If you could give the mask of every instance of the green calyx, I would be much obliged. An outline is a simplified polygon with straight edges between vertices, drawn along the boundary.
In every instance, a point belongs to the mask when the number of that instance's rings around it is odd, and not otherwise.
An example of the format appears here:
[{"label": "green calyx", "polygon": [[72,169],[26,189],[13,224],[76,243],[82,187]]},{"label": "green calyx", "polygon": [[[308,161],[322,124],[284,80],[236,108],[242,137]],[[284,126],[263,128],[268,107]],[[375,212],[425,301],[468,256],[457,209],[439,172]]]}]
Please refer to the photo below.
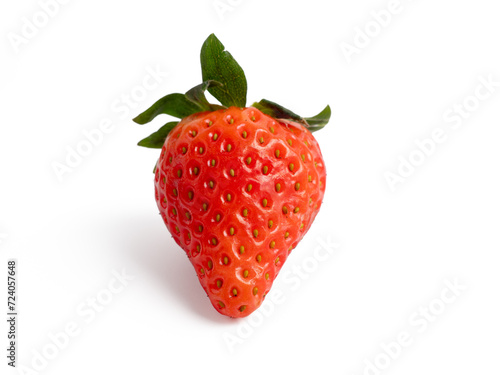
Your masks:
[{"label": "green calyx", "polygon": [[246,78],[243,70],[229,52],[224,50],[224,46],[217,38],[214,34],[211,34],[203,44],[200,55],[202,74],[203,81],[212,80],[222,83],[221,85],[208,88],[208,91],[224,106],[228,107],[232,106],[241,107],[246,107],[247,83]]},{"label": "green calyx", "polygon": [[[148,123],[161,114],[166,114],[181,119],[200,112],[214,111],[232,106],[241,107],[246,107],[247,83],[244,71],[215,35],[211,34],[205,41],[202,47],[200,57],[203,82],[184,94],[178,93],[170,94],[158,100],[148,109],[132,120],[138,124],[143,125]],[[276,119],[288,120],[300,123],[312,132],[322,128],[329,122],[331,111],[329,106],[316,116],[309,118],[304,118],[273,102],[265,99],[251,106]],[[171,131],[179,122],[168,122],[157,131],[139,142],[138,145],[149,148],[162,148],[166,138]],[[210,104],[204,95],[206,90],[218,100],[221,104]]]},{"label": "green calyx", "polygon": [[253,104],[252,107],[259,109],[262,112],[274,118],[294,121],[300,123],[307,128],[311,132],[313,132],[321,129],[328,123],[331,116],[331,109],[328,104],[317,116],[306,118],[300,116],[280,105],[266,99],[262,99],[261,101]]}]

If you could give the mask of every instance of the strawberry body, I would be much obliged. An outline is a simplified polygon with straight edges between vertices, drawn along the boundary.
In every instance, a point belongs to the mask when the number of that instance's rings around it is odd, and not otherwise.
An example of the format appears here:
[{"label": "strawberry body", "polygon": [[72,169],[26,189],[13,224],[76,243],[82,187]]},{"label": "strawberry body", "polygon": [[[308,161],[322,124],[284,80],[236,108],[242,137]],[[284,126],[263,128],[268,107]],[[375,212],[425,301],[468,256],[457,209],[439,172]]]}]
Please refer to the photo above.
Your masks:
[{"label": "strawberry body", "polygon": [[252,107],[244,108],[231,107],[221,110],[199,113],[186,117],[170,131],[164,143],[155,173],[155,196],[162,218],[176,242],[183,248],[194,267],[197,275],[212,304],[220,313],[232,317],[245,317],[259,307],[291,251],[307,232],[320,208],[325,190],[326,172],[320,149],[312,134],[302,124],[273,118]]}]

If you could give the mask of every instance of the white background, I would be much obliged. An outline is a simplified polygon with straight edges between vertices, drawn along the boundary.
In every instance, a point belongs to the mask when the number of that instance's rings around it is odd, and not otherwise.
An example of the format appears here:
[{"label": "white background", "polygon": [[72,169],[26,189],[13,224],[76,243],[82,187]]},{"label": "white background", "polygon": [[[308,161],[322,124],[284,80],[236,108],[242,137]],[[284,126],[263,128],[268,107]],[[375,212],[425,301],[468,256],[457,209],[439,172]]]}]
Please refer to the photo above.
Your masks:
[{"label": "white background", "polygon": [[[377,29],[374,13],[385,14],[390,1],[307,1],[221,0],[229,8],[217,12],[212,1],[68,1],[44,17],[39,1],[3,2],[0,8],[1,39],[0,80],[1,125],[0,144],[1,192],[0,197],[1,311],[6,310],[6,259],[18,258],[18,365],[24,365],[23,374],[146,374],[159,373],[252,374],[262,373],[317,374],[498,374],[500,370],[499,229],[500,87],[480,88],[481,99],[473,98],[482,79],[500,82],[500,28],[498,3],[492,0],[401,0],[396,13]],[[266,97],[309,117],[329,104],[334,108],[331,123],[317,135],[329,171],[324,205],[312,229],[287,262],[274,285],[275,299],[246,319],[235,321],[218,314],[210,305],[185,254],[174,243],[158,215],[153,193],[153,168],[158,151],[138,148],[135,144],[169,119],[165,116],[141,128],[130,120],[166,93],[183,92],[200,82],[199,52],[204,39],[214,31],[245,70],[249,84],[248,104]],[[104,120],[113,126],[100,142],[60,179],[52,168],[86,139],[83,132],[97,129]],[[388,171],[397,176],[401,158],[410,159],[422,164],[409,171],[392,190],[386,179]],[[428,146],[432,154],[423,157],[415,143],[428,138],[442,128],[444,142]],[[117,271],[134,277],[115,295],[105,291]],[[7,325],[2,323],[0,373],[19,373],[6,366]],[[162,71],[154,88],[140,89],[149,69]],[[454,121],[442,117],[465,102],[468,111]],[[97,296],[107,303],[91,316],[89,300]],[[146,93],[124,109],[121,97]],[[77,334],[66,340],[60,333],[71,323]],[[25,19],[38,22],[37,35],[30,35]],[[348,58],[343,51],[347,44],[359,49]],[[406,332],[405,348],[392,343]],[[52,346],[51,335],[59,336],[61,349]],[[453,293],[447,289],[450,282],[461,286]],[[369,28],[368,43],[358,32]],[[26,38],[21,45],[12,42],[14,36]],[[393,349],[392,359],[384,350],[384,344]]]}]

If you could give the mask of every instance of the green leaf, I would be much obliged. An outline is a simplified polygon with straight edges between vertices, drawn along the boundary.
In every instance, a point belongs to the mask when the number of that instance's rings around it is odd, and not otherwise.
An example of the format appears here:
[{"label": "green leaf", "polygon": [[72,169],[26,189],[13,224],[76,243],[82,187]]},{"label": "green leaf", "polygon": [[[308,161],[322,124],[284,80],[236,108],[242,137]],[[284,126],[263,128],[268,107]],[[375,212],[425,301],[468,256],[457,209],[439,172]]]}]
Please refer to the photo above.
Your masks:
[{"label": "green leaf", "polygon": [[291,120],[300,123],[307,128],[311,132],[319,130],[327,124],[331,115],[331,110],[329,106],[326,106],[324,110],[314,117],[304,118],[300,116],[288,109],[276,103],[263,98],[260,102],[255,102],[252,106],[258,109],[265,114],[277,119]]},{"label": "green leaf", "polygon": [[142,125],[151,121],[160,114],[167,114],[181,119],[195,113],[207,111],[214,111],[223,107],[216,105],[210,104],[203,93],[210,87],[215,86],[221,86],[222,84],[212,80],[208,80],[199,85],[196,86],[184,94],[176,93],[167,95],[155,103],[148,109],[132,120]]},{"label": "green leaf", "polygon": [[246,78],[243,70],[229,52],[224,50],[224,46],[213,33],[206,40],[202,47],[200,56],[203,81],[214,80],[221,83],[223,86],[212,86],[208,88],[208,91],[225,106],[246,107],[247,83]]},{"label": "green leaf", "polygon": [[322,112],[321,112],[317,115],[313,117],[305,118],[305,119],[309,125],[308,129],[312,132],[322,129],[329,121],[331,116],[331,109],[329,105],[327,105]]},{"label": "green leaf", "polygon": [[253,107],[258,109],[262,112],[274,118],[279,119],[287,119],[302,123],[306,126],[307,125],[302,117],[289,110],[282,106],[274,102],[270,101],[266,99],[262,99],[261,101],[252,105]]},{"label": "green leaf", "polygon": [[160,99],[156,102],[148,109],[132,120],[135,122],[142,125],[151,121],[160,114],[167,114],[181,119],[194,113],[201,112],[200,106],[187,98],[185,94],[175,93],[174,94],[170,94]]},{"label": "green leaf", "polygon": [[143,147],[161,149],[169,133],[179,122],[169,122],[160,128],[160,129],[138,143],[138,145]]},{"label": "green leaf", "polygon": [[213,111],[224,108],[224,107],[218,105],[210,104],[207,100],[204,93],[208,88],[213,87],[219,87],[223,85],[221,83],[213,80],[207,80],[201,84],[189,90],[185,95],[187,99],[200,106],[205,111]]}]

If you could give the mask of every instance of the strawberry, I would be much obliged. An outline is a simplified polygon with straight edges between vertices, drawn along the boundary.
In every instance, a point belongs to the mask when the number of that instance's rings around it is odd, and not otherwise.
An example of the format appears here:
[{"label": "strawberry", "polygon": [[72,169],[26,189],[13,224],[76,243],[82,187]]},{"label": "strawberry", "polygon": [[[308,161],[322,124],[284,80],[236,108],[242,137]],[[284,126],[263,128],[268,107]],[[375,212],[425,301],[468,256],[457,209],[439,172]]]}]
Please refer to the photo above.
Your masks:
[{"label": "strawberry", "polygon": [[[325,190],[326,170],[319,146],[311,132],[320,129],[328,122],[331,113],[328,105],[317,117],[303,118],[275,103],[264,99],[246,108],[246,79],[241,68],[213,34],[204,43],[201,54],[203,83],[184,94],[170,94],[159,100],[150,108],[133,120],[140,124],[145,124],[162,113],[181,118],[181,122],[170,122],[138,144],[142,146],[162,149],[155,170],[155,198],[162,218],[177,244],[183,248],[194,267],[200,282],[216,311],[231,317],[243,317],[249,315],[260,306],[288,256],[309,229],[320,208]],[[210,104],[204,96],[206,89],[223,105]]]}]

